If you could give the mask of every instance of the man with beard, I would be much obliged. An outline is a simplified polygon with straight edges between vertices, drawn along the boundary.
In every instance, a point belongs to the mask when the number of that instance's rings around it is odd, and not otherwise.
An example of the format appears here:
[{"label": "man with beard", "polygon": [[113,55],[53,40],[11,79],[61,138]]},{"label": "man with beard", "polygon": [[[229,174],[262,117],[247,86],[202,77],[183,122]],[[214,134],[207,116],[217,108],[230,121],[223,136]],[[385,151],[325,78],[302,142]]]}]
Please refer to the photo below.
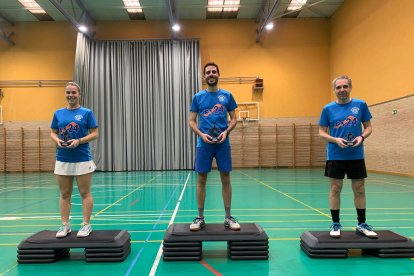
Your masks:
[{"label": "man with beard", "polygon": [[[199,230],[205,226],[204,213],[204,207],[206,195],[206,189],[207,175],[211,170],[213,158],[215,158],[220,175],[222,186],[222,195],[224,203],[225,213],[224,226],[233,230],[239,230],[240,226],[236,219],[231,216],[231,206],[232,190],[230,180],[230,172],[232,168],[231,152],[229,138],[230,131],[235,128],[237,122],[235,112],[237,105],[231,93],[218,87],[218,80],[220,75],[218,65],[212,62],[208,62],[204,67],[204,77],[207,84],[207,88],[195,94],[193,98],[190,110],[189,126],[198,136],[196,152],[195,170],[198,174],[196,193],[198,205],[198,215],[190,226],[190,231],[195,231]],[[228,124],[227,113],[230,117],[230,121]],[[200,119],[197,126],[197,114]]]},{"label": "man with beard", "polygon": [[358,224],[356,228],[356,232],[370,238],[377,238],[377,233],[373,232],[371,226],[366,224],[366,206],[365,179],[367,175],[364,159],[363,143],[369,136],[372,132],[372,127],[370,121],[372,117],[367,105],[365,102],[359,99],[353,99],[349,96],[352,90],[352,80],[347,76],[340,76],[333,80],[333,89],[337,99],[324,107],[319,122],[319,135],[327,141],[327,158],[325,170],[325,176],[330,177],[330,188],[329,199],[330,209],[333,223],[330,233],[330,237],[339,238],[341,234],[341,226],[339,217],[340,201],[340,193],[342,189],[344,176],[347,174],[348,179],[351,179],[354,196],[354,202],[357,214]]}]

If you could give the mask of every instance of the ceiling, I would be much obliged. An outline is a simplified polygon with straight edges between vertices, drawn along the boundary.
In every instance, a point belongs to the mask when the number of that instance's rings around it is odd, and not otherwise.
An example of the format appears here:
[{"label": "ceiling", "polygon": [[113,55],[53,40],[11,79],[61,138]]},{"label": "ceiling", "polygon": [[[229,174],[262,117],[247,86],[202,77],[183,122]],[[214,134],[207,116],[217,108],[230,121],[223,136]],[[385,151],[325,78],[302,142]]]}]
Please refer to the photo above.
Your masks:
[{"label": "ceiling", "polygon": [[[79,3],[83,6],[92,19],[96,21],[123,20],[130,20],[121,0],[36,0],[39,4],[51,17],[54,21],[67,21],[68,19],[58,10],[52,2],[57,2],[64,7],[66,11],[78,20],[82,13]],[[206,19],[206,14],[207,0],[140,0],[146,20],[170,20],[170,12],[168,3],[172,3],[175,12],[174,14],[176,21],[183,20]],[[286,9],[291,0],[241,0],[237,19],[252,19],[256,20],[261,13],[268,14],[275,2],[280,2],[273,14],[271,19],[281,18],[286,13]],[[25,21],[39,21],[36,17],[26,10],[18,0],[0,0],[0,21],[18,22]],[[344,0],[308,0],[307,4],[299,13],[296,17],[321,17],[329,18],[335,11],[339,7],[343,4]]]},{"label": "ceiling", "polygon": [[[14,46],[12,38],[13,32],[7,33],[4,28],[4,24],[13,25],[17,22],[30,22],[43,20],[56,21],[70,21],[77,29],[81,25],[90,26],[96,24],[96,21],[126,21],[133,20],[130,14],[127,13],[122,0],[35,0],[47,13],[46,15],[36,16],[32,14],[17,0],[0,0],[0,39]],[[299,0],[240,0],[239,11],[233,14],[232,20],[245,19],[255,20],[258,26],[256,33],[256,42],[259,42],[261,34],[266,24],[276,19],[286,17],[293,18],[330,18],[338,8],[343,4],[344,0],[308,0],[307,4],[297,11],[289,12],[287,8],[290,2]],[[162,20],[169,21],[171,26],[183,20],[210,20],[206,18],[213,15],[207,12],[207,6],[208,0],[140,0],[140,2],[146,21],[157,20]],[[221,18],[229,17],[229,14],[222,13]],[[82,30],[88,36],[92,38],[93,34]],[[173,38],[176,34],[173,31]],[[215,13],[212,17],[216,17]]]}]

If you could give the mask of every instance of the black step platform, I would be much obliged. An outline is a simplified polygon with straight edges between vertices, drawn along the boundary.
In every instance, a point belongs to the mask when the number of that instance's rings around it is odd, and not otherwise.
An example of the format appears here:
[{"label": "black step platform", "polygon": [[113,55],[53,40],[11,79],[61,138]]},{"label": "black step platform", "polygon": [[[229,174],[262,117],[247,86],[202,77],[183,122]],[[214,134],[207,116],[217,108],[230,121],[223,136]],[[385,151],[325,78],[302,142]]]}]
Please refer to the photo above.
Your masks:
[{"label": "black step platform", "polygon": [[121,262],[125,260],[131,251],[130,238],[130,234],[124,230],[95,230],[86,238],[76,238],[77,231],[73,231],[64,238],[55,238],[56,231],[50,231],[44,230],[32,235],[19,243],[17,253],[17,260],[19,264],[32,263],[47,263],[54,262],[69,255],[70,248],[85,248],[85,258],[86,262]]},{"label": "black step platform", "polygon": [[368,238],[359,234],[354,231],[341,231],[341,238],[333,238],[329,236],[329,231],[310,231],[304,232],[301,236],[300,247],[309,257],[316,258],[347,258],[349,249],[361,249],[363,255],[372,255],[384,258],[410,258],[414,257],[414,242],[409,238],[388,230],[383,230],[379,231],[376,231],[379,237],[375,239]]},{"label": "black step platform", "polygon": [[206,224],[204,228],[198,231],[189,231],[190,224],[172,224],[167,230],[164,236],[163,247],[163,260],[168,261],[194,261],[202,259],[202,241],[227,241],[227,249],[229,258],[235,260],[268,260],[268,236],[259,225],[252,223],[241,224],[241,228],[238,232],[227,228],[222,224]]}]

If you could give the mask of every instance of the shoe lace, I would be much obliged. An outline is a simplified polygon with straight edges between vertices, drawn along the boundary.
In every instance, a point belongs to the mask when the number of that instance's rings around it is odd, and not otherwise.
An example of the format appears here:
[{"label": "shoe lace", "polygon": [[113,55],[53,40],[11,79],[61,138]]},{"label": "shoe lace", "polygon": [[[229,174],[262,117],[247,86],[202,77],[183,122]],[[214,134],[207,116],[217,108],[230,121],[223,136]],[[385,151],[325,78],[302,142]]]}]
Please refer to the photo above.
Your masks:
[{"label": "shoe lace", "polygon": [[233,218],[235,217],[230,216],[225,218],[228,219],[226,220],[233,222],[233,223],[237,223],[237,219]]},{"label": "shoe lace", "polygon": [[89,224],[82,224],[81,227],[82,228],[78,231],[85,231],[89,230],[89,226],[90,228]]},{"label": "shoe lace", "polygon": [[195,224],[201,223],[204,219],[200,217],[196,217],[193,221],[194,225]]},{"label": "shoe lace", "polygon": [[359,225],[359,227],[365,229],[369,231],[372,231],[373,227],[365,223],[363,223]]}]

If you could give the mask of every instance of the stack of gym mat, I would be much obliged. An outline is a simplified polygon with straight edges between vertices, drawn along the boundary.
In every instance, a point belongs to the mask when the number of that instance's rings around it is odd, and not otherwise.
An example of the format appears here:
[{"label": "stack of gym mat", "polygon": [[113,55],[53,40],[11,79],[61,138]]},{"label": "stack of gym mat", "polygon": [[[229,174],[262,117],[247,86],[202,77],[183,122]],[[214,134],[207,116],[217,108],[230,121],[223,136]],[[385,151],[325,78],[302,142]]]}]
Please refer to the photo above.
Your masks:
[{"label": "stack of gym mat", "polygon": [[76,238],[77,231],[73,231],[63,238],[55,238],[56,231],[50,231],[44,230],[32,235],[19,243],[17,253],[17,260],[19,264],[34,263],[47,263],[54,262],[69,255],[70,248],[85,248],[85,262],[121,262],[125,260],[130,253],[131,249],[130,238],[130,234],[124,230],[97,230],[92,232],[87,238]]}]

